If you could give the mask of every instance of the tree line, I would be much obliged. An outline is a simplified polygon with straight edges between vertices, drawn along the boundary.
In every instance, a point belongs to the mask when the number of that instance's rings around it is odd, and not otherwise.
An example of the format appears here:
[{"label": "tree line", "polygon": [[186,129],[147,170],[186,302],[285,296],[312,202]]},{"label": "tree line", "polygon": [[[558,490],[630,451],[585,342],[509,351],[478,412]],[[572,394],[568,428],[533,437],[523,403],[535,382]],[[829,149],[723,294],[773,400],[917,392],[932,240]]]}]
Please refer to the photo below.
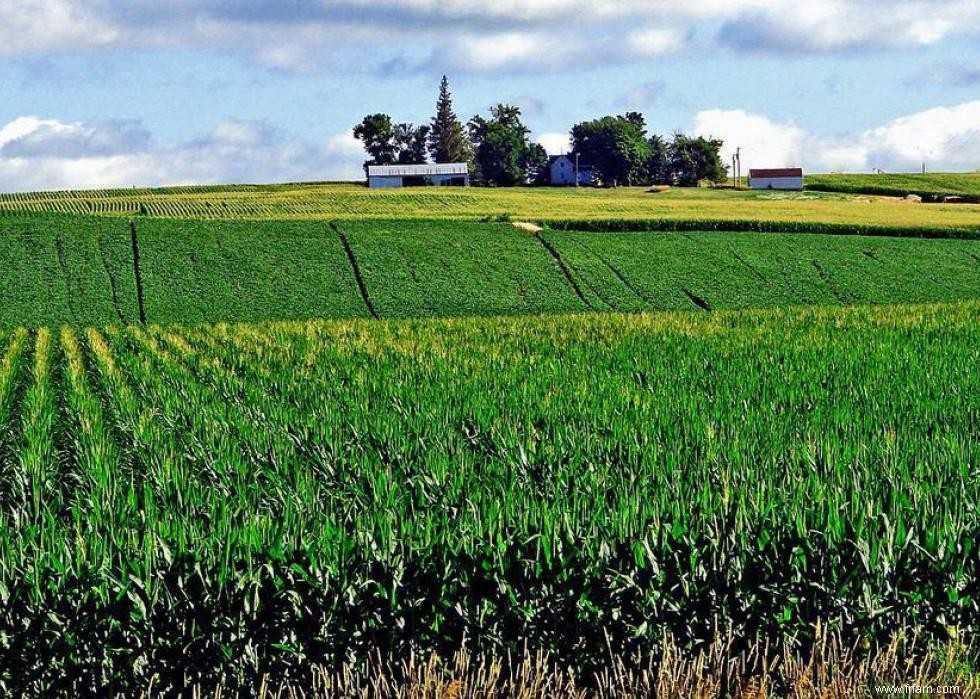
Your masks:
[{"label": "tree line", "polygon": [[[380,113],[366,116],[354,129],[354,136],[361,141],[369,158],[364,165],[425,164],[430,160],[435,163],[468,163],[475,183],[490,186],[545,185],[550,183],[549,157],[543,147],[530,139],[531,131],[523,122],[520,107],[501,103],[491,108],[487,116],[476,115],[464,126],[454,111],[448,80],[444,75],[440,88],[436,114],[428,126],[394,122],[391,116]],[[637,111],[615,116],[607,116],[577,124],[570,130],[570,156],[591,165],[597,183],[606,186],[672,185],[679,186],[697,186],[701,181],[723,182],[728,174],[720,154],[723,142],[718,139],[688,136],[678,132],[669,137],[648,134],[644,116]]]}]

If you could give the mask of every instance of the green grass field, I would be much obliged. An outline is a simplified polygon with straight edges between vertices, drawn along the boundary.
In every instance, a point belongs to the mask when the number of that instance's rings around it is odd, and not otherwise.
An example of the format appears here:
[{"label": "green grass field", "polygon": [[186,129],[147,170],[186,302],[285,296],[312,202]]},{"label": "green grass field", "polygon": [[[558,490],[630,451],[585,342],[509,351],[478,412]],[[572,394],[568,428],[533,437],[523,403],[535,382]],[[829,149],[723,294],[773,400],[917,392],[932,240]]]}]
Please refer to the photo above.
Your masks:
[{"label": "green grass field", "polygon": [[48,694],[97,687],[129,695],[152,683],[157,693],[173,692],[189,682],[223,683],[228,693],[255,687],[263,674],[302,681],[313,666],[434,651],[446,656],[463,642],[502,659],[530,647],[550,651],[558,664],[582,677],[607,666],[610,647],[624,661],[654,653],[668,632],[685,653],[705,647],[723,632],[733,656],[791,641],[804,649],[819,622],[851,643],[880,640],[909,625],[939,641],[953,628],[976,628],[978,616],[980,411],[980,305],[968,302],[954,305],[620,316],[593,314],[544,318],[329,322],[5,333],[0,339],[0,450],[4,488],[0,502],[0,687]]},{"label": "green grass field", "polygon": [[807,175],[806,180],[807,189],[818,191],[891,196],[904,196],[911,194],[927,197],[961,196],[973,200],[980,201],[980,173],[936,173],[932,174],[899,174],[863,175],[845,174],[823,175]]},{"label": "green grass field", "polygon": [[516,219],[540,221],[623,219],[654,221],[754,221],[922,229],[953,228],[980,230],[980,205],[914,205],[888,198],[814,192],[797,193],[757,192],[703,189],[676,189],[656,194],[645,188],[597,189],[566,189],[544,188],[491,189],[415,188],[398,191],[369,190],[359,185],[284,185],[38,193],[0,195],[0,211],[49,212],[127,216],[144,214],[152,217],[239,220],[340,220],[357,221],[387,219],[471,220],[507,215]]},{"label": "green grass field", "polygon": [[[204,222],[141,218],[136,221],[146,317],[152,323],[245,321],[366,317],[374,313],[382,318],[613,311],[688,310],[806,305],[953,301],[980,298],[980,241],[809,234],[709,233],[598,233],[546,231],[539,238],[504,224],[435,221],[369,222]],[[0,327],[129,324],[139,320],[129,222],[122,219],[36,216],[0,217],[0,251],[6,268],[0,278],[6,296],[0,311]],[[358,265],[363,294],[353,268]],[[349,258],[341,234],[350,246]]]}]

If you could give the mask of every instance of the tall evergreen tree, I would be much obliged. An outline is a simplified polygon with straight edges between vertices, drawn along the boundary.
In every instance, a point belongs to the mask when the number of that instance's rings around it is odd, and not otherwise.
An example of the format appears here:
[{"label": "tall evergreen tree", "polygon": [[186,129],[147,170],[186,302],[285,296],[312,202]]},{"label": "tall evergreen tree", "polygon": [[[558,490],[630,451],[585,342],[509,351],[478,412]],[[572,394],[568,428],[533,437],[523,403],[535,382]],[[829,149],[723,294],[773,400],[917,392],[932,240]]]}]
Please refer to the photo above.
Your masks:
[{"label": "tall evergreen tree", "polygon": [[472,159],[472,150],[463,125],[457,117],[454,111],[447,77],[443,75],[437,107],[437,113],[432,122],[432,126],[429,135],[429,147],[432,158],[435,163],[447,163],[464,162],[469,163]]}]

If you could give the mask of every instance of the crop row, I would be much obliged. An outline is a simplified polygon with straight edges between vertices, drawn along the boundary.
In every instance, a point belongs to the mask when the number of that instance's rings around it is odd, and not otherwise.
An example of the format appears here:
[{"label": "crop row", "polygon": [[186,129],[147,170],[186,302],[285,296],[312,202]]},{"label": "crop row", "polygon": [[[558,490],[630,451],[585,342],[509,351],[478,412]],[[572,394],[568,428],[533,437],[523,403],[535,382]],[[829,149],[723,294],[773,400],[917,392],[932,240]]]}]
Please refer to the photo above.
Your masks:
[{"label": "crop row", "polygon": [[263,674],[299,678],[311,667],[433,651],[447,655],[464,643],[499,656],[526,646],[553,652],[557,662],[584,677],[604,664],[611,647],[624,661],[655,650],[668,632],[687,652],[706,647],[723,632],[737,654],[761,641],[806,645],[819,621],[849,641],[887,639],[908,626],[936,637],[980,623],[978,477],[980,305],[970,302],[951,306],[859,308],[849,310],[390,322],[329,322],[12,332],[0,338],[0,471],[4,485],[0,531],[0,681],[5,690],[134,689],[153,681],[161,692],[192,680],[247,687]]}]

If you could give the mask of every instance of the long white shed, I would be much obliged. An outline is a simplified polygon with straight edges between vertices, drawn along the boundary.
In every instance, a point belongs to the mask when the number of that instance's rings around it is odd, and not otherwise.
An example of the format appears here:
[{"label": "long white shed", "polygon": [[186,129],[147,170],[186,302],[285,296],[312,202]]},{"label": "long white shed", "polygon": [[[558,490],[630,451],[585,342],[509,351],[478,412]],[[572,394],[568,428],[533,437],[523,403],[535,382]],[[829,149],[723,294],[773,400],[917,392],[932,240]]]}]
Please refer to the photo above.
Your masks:
[{"label": "long white shed", "polygon": [[469,169],[467,163],[443,163],[436,164],[399,165],[381,166],[368,166],[368,184],[370,188],[399,188],[410,184],[437,186],[468,186],[470,181]]}]

